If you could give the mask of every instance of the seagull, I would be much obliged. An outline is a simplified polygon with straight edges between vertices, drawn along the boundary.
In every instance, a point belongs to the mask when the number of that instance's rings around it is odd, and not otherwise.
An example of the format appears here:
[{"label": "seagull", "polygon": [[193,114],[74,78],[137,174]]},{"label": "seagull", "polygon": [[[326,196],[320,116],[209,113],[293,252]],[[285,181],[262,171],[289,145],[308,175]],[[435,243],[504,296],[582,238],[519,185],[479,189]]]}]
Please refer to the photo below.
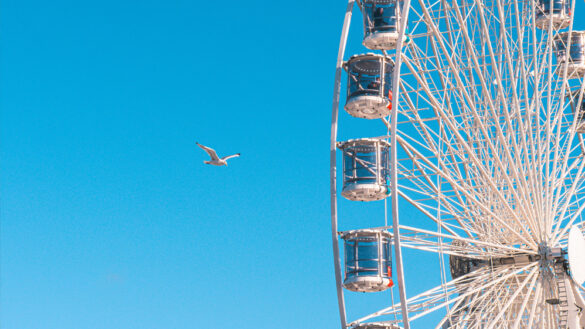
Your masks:
[{"label": "seagull", "polygon": [[211,161],[204,161],[205,164],[209,164],[217,166],[223,166],[223,165],[227,166],[227,160],[231,158],[238,157],[240,156],[240,153],[235,154],[223,157],[224,158],[219,158],[216,153],[216,151],[210,148],[200,144],[196,142],[197,145],[208,153],[211,158]]}]

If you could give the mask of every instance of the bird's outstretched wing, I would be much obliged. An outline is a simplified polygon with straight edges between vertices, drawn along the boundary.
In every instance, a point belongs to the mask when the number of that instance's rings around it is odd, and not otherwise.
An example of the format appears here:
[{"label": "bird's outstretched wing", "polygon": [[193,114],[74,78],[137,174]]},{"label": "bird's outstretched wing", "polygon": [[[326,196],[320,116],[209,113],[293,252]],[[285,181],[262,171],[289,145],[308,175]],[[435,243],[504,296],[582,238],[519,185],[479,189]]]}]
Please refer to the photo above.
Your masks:
[{"label": "bird's outstretched wing", "polygon": [[240,156],[240,153],[236,153],[238,154],[235,154],[223,157],[224,158],[220,159],[225,161],[231,158],[238,157]]},{"label": "bird's outstretched wing", "polygon": [[212,160],[219,160],[219,159],[215,151],[215,150],[212,149],[208,147],[202,145],[196,142],[197,145],[208,153]]}]

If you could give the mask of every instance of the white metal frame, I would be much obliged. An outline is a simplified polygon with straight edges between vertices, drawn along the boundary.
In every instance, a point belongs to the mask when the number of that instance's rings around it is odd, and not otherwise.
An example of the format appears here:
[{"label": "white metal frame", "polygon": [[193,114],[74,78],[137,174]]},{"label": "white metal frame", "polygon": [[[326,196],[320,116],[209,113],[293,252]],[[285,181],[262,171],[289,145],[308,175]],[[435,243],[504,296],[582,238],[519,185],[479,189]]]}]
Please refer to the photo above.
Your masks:
[{"label": "white metal frame", "polygon": [[[552,23],[542,30],[535,25],[536,0],[404,0],[399,36],[395,53],[391,117],[382,119],[389,132],[386,137],[391,143],[391,206],[392,225],[377,228],[392,230],[395,252],[394,261],[400,301],[356,320],[347,321],[337,231],[336,147],[342,67],[355,0],[348,0],[338,56],[333,103],[331,135],[331,220],[335,272],[342,329],[373,321],[379,321],[409,329],[412,322],[434,312],[442,312],[444,318],[436,325],[437,329],[448,323],[453,328],[560,328],[580,329],[585,323],[585,315],[573,305],[583,303],[585,291],[566,276],[561,249],[566,248],[569,228],[576,224],[585,229],[581,215],[585,207],[585,149],[583,136],[577,131],[579,110],[572,114],[571,103],[580,103],[584,96],[583,76],[570,75],[567,61],[557,65],[554,49],[554,39],[560,27]],[[441,284],[413,297],[407,298],[401,247],[438,254],[441,262]],[[480,265],[469,273],[449,282],[445,260],[447,256],[476,259]],[[429,219],[420,228],[399,224],[399,197],[421,213],[420,220]],[[574,26],[572,21],[568,28],[569,49]],[[571,0],[571,12],[575,12],[575,0]]]}]

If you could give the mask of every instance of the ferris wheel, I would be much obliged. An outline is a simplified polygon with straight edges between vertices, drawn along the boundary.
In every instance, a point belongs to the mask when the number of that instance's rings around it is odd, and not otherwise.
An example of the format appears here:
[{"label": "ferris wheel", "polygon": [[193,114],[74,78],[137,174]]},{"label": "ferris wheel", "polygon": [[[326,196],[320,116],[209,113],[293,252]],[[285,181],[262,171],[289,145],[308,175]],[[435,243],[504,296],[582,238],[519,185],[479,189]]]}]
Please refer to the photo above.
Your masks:
[{"label": "ferris wheel", "polygon": [[[585,329],[585,223],[581,217],[585,206],[585,31],[573,30],[574,0],[348,0],[336,67],[331,136],[331,226],[341,328],[383,329],[414,328],[425,318],[437,319],[434,328],[552,328]],[[427,286],[422,292],[407,296],[405,269],[413,265],[403,254],[403,250],[438,255],[439,266],[425,270],[441,283]],[[384,203],[384,215],[375,226],[347,218],[337,203]],[[357,8],[361,14],[364,32],[362,53],[345,55],[353,11]],[[375,132],[380,127],[388,133],[338,141],[338,128],[349,132],[355,120],[367,120]],[[360,302],[372,295],[365,314],[348,320],[349,300],[360,291]],[[400,220],[403,212],[416,213],[416,220]],[[347,89],[344,105],[340,96],[342,85]]]}]

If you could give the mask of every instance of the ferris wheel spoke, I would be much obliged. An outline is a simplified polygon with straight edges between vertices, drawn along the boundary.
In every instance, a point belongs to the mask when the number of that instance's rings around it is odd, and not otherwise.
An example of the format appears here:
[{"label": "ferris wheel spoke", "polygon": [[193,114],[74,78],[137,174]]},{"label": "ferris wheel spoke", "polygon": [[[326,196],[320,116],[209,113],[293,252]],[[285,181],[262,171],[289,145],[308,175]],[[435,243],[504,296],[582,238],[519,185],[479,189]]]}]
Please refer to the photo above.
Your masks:
[{"label": "ferris wheel spoke", "polygon": [[[579,145],[573,145],[572,141],[575,133],[569,133],[568,137],[565,141],[562,146],[558,146],[560,139],[561,129],[557,129],[556,133],[557,135],[556,141],[557,146],[554,151],[553,166],[551,173],[547,182],[548,191],[548,204],[549,214],[554,214],[556,200],[564,188],[563,182],[566,178],[565,173],[566,175],[567,166],[572,153],[579,148]],[[558,111],[557,117],[563,115],[563,111]],[[557,165],[562,162],[562,169]],[[552,223],[552,215],[548,221]],[[563,172],[559,175],[559,171]]]},{"label": "ferris wheel spoke", "polygon": [[[433,288],[410,298],[407,301],[409,313],[413,314],[423,312],[438,304],[443,300],[450,300],[451,296],[457,296],[464,291],[464,287],[460,284],[472,278],[487,279],[493,274],[486,268],[482,268],[439,286]],[[361,318],[349,324],[352,325],[363,322],[374,318],[386,315],[394,315],[399,316],[401,309],[401,302]],[[500,269],[497,273],[502,273],[506,272],[506,269]],[[454,303],[463,298],[451,301]]]},{"label": "ferris wheel spoke", "polygon": [[[567,171],[574,170],[575,159],[578,157],[575,152],[579,151],[580,145],[573,143],[574,132],[570,132],[567,136],[561,136],[561,129],[557,128],[555,139],[547,141],[547,143],[556,145],[554,155],[550,160],[546,161],[546,168],[542,169],[547,173],[547,178],[545,182],[545,194],[546,205],[544,218],[548,233],[552,228],[552,224],[557,208],[561,193],[566,190],[566,186],[563,181],[567,179]],[[562,111],[558,111],[555,120],[563,115]],[[541,151],[543,155],[548,153],[548,144],[545,149]],[[549,169],[549,163],[552,163],[552,169]],[[549,131],[548,136],[553,135]],[[573,163],[569,162],[572,159]],[[555,124],[552,126],[559,126]]]},{"label": "ferris wheel spoke", "polygon": [[[447,143],[448,145],[452,145],[454,143]],[[487,179],[487,174],[486,177]],[[497,190],[496,188],[495,190]]]},{"label": "ferris wheel spoke", "polygon": [[[459,309],[461,306],[465,301],[465,299],[461,299],[455,303],[449,310],[445,316],[443,318],[437,325],[434,329],[442,329],[448,324],[450,329],[451,328],[454,321],[458,321],[459,316],[458,318]],[[457,322],[455,322],[455,325],[457,325]]]},{"label": "ferris wheel spoke", "polygon": [[[426,8],[422,0],[419,0],[423,14],[423,19],[425,20],[427,27],[430,27],[431,31],[435,38],[431,38],[430,41],[432,45],[432,48],[435,53],[434,58],[436,61],[438,67],[442,68],[441,72],[437,72],[443,79],[444,73],[451,75],[455,79],[458,90],[468,102],[468,104],[473,104],[467,92],[466,86],[463,82],[461,73],[452,59],[452,56],[456,56],[456,51],[453,49],[449,49],[448,43],[440,32],[430,13],[428,8]],[[439,60],[438,50],[440,50],[441,59],[443,59],[446,63],[446,67],[443,62]],[[443,83],[445,88],[449,85],[444,81]]]},{"label": "ferris wheel spoke", "polygon": [[[533,300],[532,300],[529,313],[533,315],[534,316],[529,317],[528,322],[526,328],[533,328],[536,311],[537,306],[538,306],[541,301],[541,295],[543,291],[543,289],[541,281],[537,281]],[[514,325],[520,325],[520,319],[517,319],[517,324]]]},{"label": "ferris wheel spoke", "polygon": [[[564,202],[562,206],[563,207],[553,213],[558,214],[558,219],[555,224],[554,230],[552,230],[552,237],[558,236],[560,227],[565,217],[567,211],[571,205],[579,204],[583,201],[583,197],[579,198],[581,199],[574,200],[574,196],[579,192],[578,187],[582,190],[583,189],[582,185],[577,183],[585,180],[584,173],[585,165],[585,161],[580,161],[575,178],[568,187],[568,191],[563,195],[561,195],[562,190],[560,187],[558,190],[557,203],[560,203],[561,197],[564,197]],[[561,180],[563,187],[567,188],[566,183]],[[571,212],[577,215],[581,212]],[[560,207],[556,204],[555,210]],[[577,162],[572,165],[576,166]]]},{"label": "ferris wheel spoke", "polygon": [[[575,76],[582,59],[573,56],[573,43],[584,43],[572,37],[575,0],[571,0],[569,15],[563,0],[521,0],[425,0],[383,3],[376,0],[359,0],[366,27],[364,45],[376,47],[375,42],[392,42],[392,32],[379,32],[379,8],[395,10],[395,27],[400,26],[395,53],[390,49],[381,50],[385,57],[395,56],[392,91],[388,98],[392,102],[391,115],[380,119],[388,129],[388,134],[377,139],[392,139],[389,158],[391,182],[382,180],[381,189],[390,188],[394,224],[373,229],[386,232],[394,241],[401,301],[355,321],[344,327],[372,328],[372,318],[408,328],[411,321],[442,313],[437,328],[493,329],[498,328],[557,328],[564,322],[559,302],[563,289],[559,280],[564,276],[559,248],[567,248],[569,227],[576,225],[585,230],[585,132],[585,116],[583,76]],[[408,299],[405,294],[400,245],[439,256],[440,285]],[[411,226],[400,225],[397,221],[400,197],[406,208],[428,218]],[[360,159],[357,154],[350,154],[368,177],[378,173],[380,156]],[[348,84],[366,86],[369,78],[382,82],[382,76],[364,78],[352,73]],[[373,193],[374,185],[354,193]],[[574,286],[575,294],[584,295],[583,287]],[[411,31],[404,35],[406,23]],[[408,19],[399,14],[403,8]],[[557,3],[563,6],[559,15]]]},{"label": "ferris wheel spoke", "polygon": [[581,285],[574,283],[575,288],[576,286],[575,293],[576,293],[580,294],[582,299],[585,299],[585,287],[584,287]]},{"label": "ferris wheel spoke", "polygon": [[[517,305],[521,294],[525,294],[524,299],[531,295],[531,291],[525,289],[526,284],[531,281],[535,282],[538,277],[536,274],[539,268],[535,268],[528,275],[524,273],[513,278],[502,284],[500,288],[491,296],[485,295],[488,306],[482,308],[482,321],[478,323],[478,327],[483,328],[490,325],[500,328],[509,328],[514,320],[518,317],[522,317],[523,314],[518,311]],[[530,278],[530,274],[534,275],[533,279]]]},{"label": "ferris wheel spoke", "polygon": [[[465,289],[459,284],[471,278],[487,279],[492,275],[488,269],[480,269],[476,271],[463,276],[439,286],[426,291],[408,299],[408,312],[414,314],[419,314],[427,311],[440,303],[444,300],[452,300],[448,304],[454,303],[463,298],[451,299],[452,296],[458,296]],[[398,303],[389,307],[364,317],[350,324],[363,322],[379,316],[399,314],[401,305],[402,304]],[[505,268],[499,272],[505,272]]]},{"label": "ferris wheel spoke", "polygon": [[440,98],[443,96],[432,91],[439,89],[429,77],[425,72],[437,71],[437,69],[429,69],[426,67],[422,67],[421,62],[425,63],[428,61],[420,61],[420,60],[407,57],[405,53],[402,56],[403,61],[407,66],[411,74],[416,81],[420,87],[422,87],[425,93],[416,95],[417,98],[421,98],[433,107],[433,111],[434,110],[445,107],[444,102],[445,104],[444,98]]},{"label": "ferris wheel spoke", "polygon": [[[477,161],[476,157],[474,152],[470,151],[465,141],[459,134],[450,119],[448,113],[441,115],[442,111],[438,110],[437,113],[442,116],[440,117],[454,133],[457,138],[461,144],[465,147],[470,158],[474,159],[480,170],[482,165],[480,161]],[[498,188],[493,185],[493,181],[487,180],[488,183],[491,183],[493,189],[496,195],[502,200],[504,205],[507,205],[508,209],[515,221],[523,227],[517,214],[510,207],[504,200]],[[422,85],[425,85],[424,80],[411,68],[413,74]],[[493,146],[488,138],[486,138],[491,149],[493,153],[496,153]],[[434,104],[435,108],[442,108],[435,100]],[[432,102],[433,99],[427,87],[427,92],[429,95]],[[491,176],[489,174],[485,174],[486,170],[484,168],[484,175],[487,177]],[[499,162],[500,160],[498,156],[495,156],[496,161]],[[532,218],[535,216],[526,216],[525,214],[524,218]],[[510,183],[510,177],[506,176],[506,178]],[[406,64],[410,66],[409,61],[405,61]],[[482,121],[476,117],[477,121],[481,123]],[[515,194],[515,190],[512,190],[512,193]],[[517,195],[515,199],[520,199]],[[525,210],[522,211],[526,212],[525,208],[521,207]],[[500,163],[501,167],[504,166]],[[533,230],[535,229],[533,226]]]},{"label": "ferris wheel spoke", "polygon": [[[476,277],[469,283],[461,285],[463,291],[456,297],[443,302],[425,311],[415,315],[411,318],[413,321],[439,309],[440,309],[461,299],[472,296],[481,292],[483,296],[489,295],[489,291],[496,292],[502,290],[494,288],[498,286],[503,282],[513,277],[519,273],[523,272],[537,265],[534,264],[530,264],[522,268],[514,271],[507,267],[500,272],[496,271],[492,272],[485,276],[480,278]],[[478,287],[477,288],[478,283],[483,283]],[[412,305],[417,305],[413,301]],[[493,304],[494,300],[489,301]],[[488,305],[491,303],[486,303],[484,305]],[[483,292],[488,291],[488,294]]]},{"label": "ferris wheel spoke", "polygon": [[[500,39],[503,40],[503,47],[505,51],[505,58],[509,73],[514,75],[514,66],[512,62],[513,55],[511,51],[515,50],[514,56],[517,54],[523,64],[523,47],[520,45],[511,50],[510,42],[513,38],[508,32],[504,24],[500,24]],[[511,82],[512,100],[515,109],[514,113],[520,129],[522,131],[524,127],[521,115],[520,100],[520,96],[517,92],[518,88],[517,79],[512,78],[508,80]],[[524,134],[521,134],[521,145],[517,144],[516,138],[511,138],[513,143],[514,149],[517,154],[524,154],[526,159],[527,152],[523,151],[528,149]],[[527,189],[527,182],[524,173],[520,175],[514,171],[514,179],[518,180],[521,187],[520,191],[523,192]],[[504,115],[507,126],[512,132],[517,128],[513,126],[511,116],[508,112],[508,107],[504,105]],[[524,93],[525,99],[528,99],[527,82],[520,77],[528,78],[528,74],[521,74],[518,79],[520,84],[524,85]],[[500,21],[505,21],[504,16],[504,11],[502,1],[498,0],[497,2]],[[523,15],[515,14],[518,30],[518,35],[523,35],[523,26],[518,19]],[[514,9],[517,14],[519,12],[517,2],[514,1]],[[523,72],[524,66],[519,64],[519,70]],[[517,163],[520,163],[521,158],[517,158]],[[522,197],[528,199],[524,193]],[[533,219],[535,214],[531,213]],[[520,166],[520,170],[524,169]]]},{"label": "ferris wheel spoke", "polygon": [[[553,104],[551,103],[554,101],[552,87],[553,76],[552,72],[554,71],[552,62],[553,58],[553,33],[552,14],[548,29],[547,44],[544,58],[546,59],[546,69],[548,73],[547,86],[547,102],[546,113],[547,119],[545,124],[546,128],[545,132],[546,138],[545,146],[546,148],[544,153],[548,159],[549,156],[551,144],[551,140],[553,133],[551,128],[556,126],[553,125],[551,120]],[[552,205],[551,185],[552,183],[549,175],[547,175],[547,179],[545,185],[545,214],[550,214],[550,208]],[[544,165],[546,174],[550,172],[550,161],[545,161]],[[547,224],[550,224],[551,218],[546,218]],[[558,162],[553,162],[553,172],[557,163]],[[559,113],[563,113],[560,110]],[[555,156],[557,155],[555,150]]]},{"label": "ferris wheel spoke", "polygon": [[[577,215],[576,220],[580,215],[578,208],[581,203],[585,201],[584,189],[581,189],[580,193],[575,193],[572,199],[565,200],[566,209],[563,210],[558,217],[553,223],[556,229],[552,233],[553,238],[560,234],[559,231],[561,225],[565,226],[568,222],[568,219],[573,218],[569,216]],[[569,215],[566,211],[570,211]]]},{"label": "ferris wheel spoke", "polygon": [[[443,221],[437,221],[437,217],[433,215],[418,203],[415,202],[406,194],[400,190],[398,192],[401,197],[411,204],[429,218],[440,225],[444,229],[455,236],[459,237],[459,234],[452,228],[448,226],[448,224]],[[469,234],[467,235],[472,236],[472,234],[467,227],[462,229]]]},{"label": "ferris wheel spoke", "polygon": [[[579,164],[579,168],[576,175],[574,182],[578,182],[582,181],[581,175],[583,170],[583,161],[576,161],[582,159],[581,147],[582,143],[580,142],[573,146],[574,131],[577,123],[575,119],[571,126],[571,133],[567,141],[568,147],[574,146],[568,149],[564,156],[561,172],[557,177],[559,177],[559,181],[564,184],[566,177],[571,177],[567,175],[575,169],[576,165]],[[572,183],[570,187],[565,205],[562,209],[560,218],[563,218],[568,205],[574,192],[579,184]],[[556,201],[557,203],[560,198],[559,194],[564,186],[558,189]],[[573,161],[569,166],[569,160],[572,159]],[[579,95],[582,97],[582,87]],[[555,227],[555,233],[557,230]]]},{"label": "ferris wheel spoke", "polygon": [[[506,99],[504,96],[502,99],[504,102],[504,115],[508,128],[512,130],[514,128],[511,122],[510,116],[507,110]],[[500,139],[501,144],[506,146],[507,142],[503,138],[503,133],[499,127],[499,125],[495,125],[497,130],[497,134]],[[482,29],[485,37],[487,38],[486,25],[483,14],[480,14],[481,19],[482,23]],[[522,153],[515,139],[512,139],[513,144],[513,148],[517,154],[522,154]],[[488,47],[490,51],[490,56],[493,62],[495,62],[495,55],[490,42],[488,42]],[[498,78],[498,82],[502,80],[498,67],[494,66],[493,68],[497,78]],[[517,181],[523,182],[523,179],[519,179],[519,174],[512,169],[513,176],[512,178]],[[506,152],[507,156],[510,162],[516,161],[509,152]],[[498,83],[499,93],[503,95],[502,83]],[[509,184],[512,185],[509,177],[506,176]],[[520,108],[517,108],[516,112],[520,114]],[[513,99],[517,99],[517,95],[515,93]],[[516,90],[516,86],[513,87],[514,94]],[[479,10],[481,11],[482,6],[478,6]],[[498,116],[494,113],[493,113],[494,117]],[[508,147],[503,150],[507,151]],[[500,159],[497,156],[496,159]],[[504,42],[506,39],[504,37]],[[513,79],[510,80],[514,81]]]},{"label": "ferris wheel spoke", "polygon": [[[423,193],[427,187],[417,181],[419,179],[413,179],[411,176],[409,182],[415,186],[398,185],[398,189],[401,195],[410,203],[418,208],[423,208],[432,217],[433,221],[438,222],[438,218],[445,222],[454,219],[459,223],[461,229],[463,229],[469,237],[473,234],[471,232],[472,228],[468,225],[470,224],[465,222],[465,218],[462,214],[463,210],[455,208],[463,205],[459,205],[451,198],[447,197],[442,194],[450,191],[444,191],[440,195],[430,191],[426,194]],[[407,192],[412,192],[416,194],[431,196],[425,200],[421,198],[414,200],[408,196]],[[437,204],[445,208],[446,209],[437,209]],[[432,210],[433,214],[430,213]]]},{"label": "ferris wheel spoke", "polygon": [[[521,249],[470,238],[465,238],[413,227],[400,225],[401,237],[401,241],[404,241],[404,246],[409,248],[423,250],[475,259],[488,260],[496,258],[511,258],[515,255],[526,255],[528,254],[535,255],[539,254],[534,251]],[[453,241],[463,242],[466,244],[454,244]],[[451,243],[448,245],[444,244]]]},{"label": "ferris wheel spoke", "polygon": [[[439,191],[439,189],[429,177],[437,175],[433,172],[426,174],[428,167],[423,163],[419,161],[413,161],[413,166],[417,168],[408,169],[404,167],[403,170],[406,174],[404,175],[410,183],[416,185],[418,189],[417,193],[421,191],[423,195],[436,195],[436,201],[444,206],[448,211],[459,223],[463,229],[467,232],[468,236],[472,236],[467,226],[461,221],[462,217],[458,215],[463,211],[456,209],[465,209],[462,204],[462,196],[455,190],[452,191],[460,203],[446,196],[445,193],[450,191]],[[411,159],[414,159],[414,155],[407,149],[404,150]],[[407,198],[411,204],[413,200],[411,198]],[[409,187],[404,186],[403,188],[409,189]],[[424,204],[420,204],[420,206],[425,206]],[[415,203],[418,207],[419,203]]]},{"label": "ferris wheel spoke", "polygon": [[[525,286],[530,282],[535,283],[538,278],[536,275],[539,269],[536,267],[531,270],[531,271],[517,288],[515,292],[511,296],[507,297],[507,302],[503,306],[500,312],[492,319],[491,318],[490,324],[486,329],[493,329],[500,320],[510,308],[513,302],[514,303],[524,290]],[[525,297],[525,300],[527,300],[527,297],[531,295],[528,292]],[[506,320],[513,320],[511,318]]]},{"label": "ferris wheel spoke", "polygon": [[[428,163],[428,158],[424,159],[427,161],[421,161],[417,160],[422,156],[419,154],[414,154],[408,146],[405,150],[412,160],[415,167],[420,177],[425,177],[425,181],[420,181],[420,179],[413,179],[413,175],[417,175],[411,169],[408,176],[411,183],[419,182],[418,187],[424,195],[429,195],[430,191],[434,195],[438,195],[438,189],[428,177],[442,174],[436,172],[435,168],[429,168]],[[445,200],[448,201],[442,204],[455,216],[460,212],[453,209],[453,205],[457,208],[463,207],[462,197],[457,189],[453,189],[453,191],[456,195],[460,203],[455,201],[450,198],[446,198],[443,193],[442,198],[437,201]],[[431,190],[425,188],[426,184],[430,185]],[[463,222],[459,224],[463,226]],[[427,173],[426,174],[427,170],[431,172]],[[443,174],[448,176],[448,173]]]},{"label": "ferris wheel spoke", "polygon": [[[501,68],[497,66],[498,61],[496,58],[496,53],[493,48],[490,35],[485,18],[486,18],[485,7],[482,2],[475,0],[477,6],[481,24],[480,24],[483,37],[489,42],[486,42],[491,62],[492,70],[496,78],[498,91],[498,95],[502,95],[501,100],[503,103],[503,109],[507,123],[511,126],[509,122],[509,116],[507,112],[509,107],[507,98],[505,96],[505,91],[503,90],[504,84]],[[507,39],[505,28],[503,23],[504,19],[503,14],[503,9],[499,0],[497,1],[498,7],[498,16],[501,22],[497,22],[500,27],[500,38],[504,45],[505,50],[509,52],[509,48],[507,43]],[[514,101],[518,98],[516,92],[516,87],[513,79],[509,81],[513,84],[512,89]],[[511,54],[507,53],[506,60],[510,70],[513,71],[511,60]],[[520,111],[520,107],[516,107],[516,111]],[[495,13],[491,13],[491,15],[495,15]],[[517,102],[515,105],[518,106]]]},{"label": "ferris wheel spoke", "polygon": [[[404,143],[409,143],[410,147],[403,148],[409,158],[407,161],[412,163],[420,173],[425,174],[429,169],[423,162],[417,161],[412,161],[416,156],[410,151],[413,147],[412,143],[420,147],[416,147],[419,151],[417,157],[421,149],[427,149],[424,145],[422,145],[417,141],[407,134],[400,134],[400,137]],[[448,171],[451,176],[459,179],[463,179],[462,171],[460,168],[461,165],[466,165],[466,161],[456,155],[455,152],[450,152],[449,157],[451,161],[449,166],[443,166],[444,170]],[[436,155],[441,153],[435,149],[428,149],[430,156],[426,156],[427,159],[434,158],[440,158]],[[425,182],[433,186],[433,191],[438,191],[438,189],[430,179],[426,178]],[[403,165],[405,172],[411,175],[415,173],[413,168],[409,170],[406,166]],[[442,141],[440,140],[439,142],[451,145],[455,141],[448,140]],[[436,174],[431,171],[427,176],[433,176]],[[462,198],[458,195],[459,202],[463,204]],[[421,122],[421,126],[425,124]]]},{"label": "ferris wheel spoke", "polygon": [[583,203],[571,217],[569,221],[565,224],[566,226],[560,230],[560,231],[556,236],[552,242],[557,243],[566,235],[568,231],[572,226],[574,222],[578,219],[585,208],[585,203]]},{"label": "ferris wheel spoke", "polygon": [[[581,162],[579,171],[577,175],[578,179],[575,180],[571,186],[569,191],[565,197],[565,203],[555,224],[554,230],[552,231],[553,243],[557,243],[565,236],[567,232],[573,225],[578,218],[580,218],[581,214],[585,208],[583,205],[585,200],[585,187],[581,183],[585,181],[583,166]],[[570,219],[566,222],[567,210],[571,210],[570,215]],[[579,190],[575,190],[575,186],[580,186]],[[563,223],[564,228],[560,228]]]},{"label": "ferris wheel spoke", "polygon": [[[526,28],[530,24],[532,17],[528,15],[520,15],[521,12],[518,6],[518,2],[514,1],[514,8],[517,15],[512,15],[515,17],[516,23],[519,29],[518,38],[520,45],[517,46],[518,52],[518,56],[520,65],[518,65],[520,76],[525,78],[520,81],[525,102],[530,99],[528,91],[532,78],[529,72],[531,72],[530,67],[524,52],[524,45],[519,41],[529,39],[530,35],[526,32],[531,30]],[[521,133],[531,129],[530,110],[527,110],[524,118],[521,111],[516,111],[516,120],[518,121],[521,140],[525,163],[531,163],[530,154],[534,155],[534,141],[532,138],[532,134],[529,134]],[[534,179],[526,179],[526,174],[530,174],[530,169],[522,165],[522,179],[523,187],[527,190],[531,189],[534,190],[535,184]],[[527,21],[522,22],[521,18]],[[537,213],[535,218],[539,217]],[[539,210],[533,210],[537,212]]]},{"label": "ferris wheel spoke", "polygon": [[[438,310],[446,307],[459,301],[491,289],[497,290],[494,286],[500,287],[500,284],[520,273],[524,272],[536,266],[533,262],[521,268],[513,269],[509,267],[494,268],[492,269],[482,268],[420,294],[408,299],[408,308],[409,312],[412,316],[411,321],[418,319]],[[380,316],[399,315],[400,311],[400,304],[396,304],[350,323],[350,325],[354,325]]]},{"label": "ferris wheel spoke", "polygon": [[[538,283],[538,276],[535,276],[535,277],[531,283],[530,287],[528,289],[524,299],[523,300],[518,311],[517,316],[514,321],[513,325],[511,329],[518,329],[518,328],[521,323],[521,321],[526,319],[526,315],[524,315],[526,308],[528,304],[532,299],[537,299],[533,297],[536,295],[536,290],[535,288]],[[529,316],[531,314],[528,314],[528,318]]]},{"label": "ferris wheel spoke", "polygon": [[[421,200],[415,201],[404,191],[410,189],[409,187],[399,187],[399,195],[430,219],[455,236],[459,236],[461,235],[455,231],[463,231],[462,233],[470,237],[476,236],[481,232],[474,231],[469,222],[466,222],[466,218],[453,209],[449,203],[441,202],[441,205],[446,207],[448,211],[438,211],[436,205],[428,205]],[[457,226],[449,224],[450,218],[445,217],[451,216],[457,222]],[[420,192],[418,189],[416,193]],[[431,211],[436,213],[434,215]]]},{"label": "ferris wheel spoke", "polygon": [[491,209],[487,208],[481,200],[477,200],[476,197],[469,192],[471,187],[466,186],[462,186],[451,177],[424,157],[420,155],[417,150],[411,147],[399,136],[397,136],[399,142],[402,147],[417,155],[416,159],[423,162],[436,173],[440,175],[444,179],[449,182],[452,187],[464,196],[467,201],[472,203],[485,212],[485,214],[493,217],[492,219],[496,221],[504,228],[505,228],[515,235],[523,242],[530,246],[534,247],[536,250],[536,245],[533,240],[528,240],[526,236],[520,234],[518,230],[513,229],[506,221],[500,219],[497,214],[493,213]]},{"label": "ferris wheel spoke", "polygon": [[469,328],[485,328],[486,324],[494,322],[493,316],[502,308],[501,301],[507,297],[508,290],[510,290],[510,284],[507,280],[491,287],[488,290],[482,291],[472,298],[462,319],[464,323],[466,323]]}]

